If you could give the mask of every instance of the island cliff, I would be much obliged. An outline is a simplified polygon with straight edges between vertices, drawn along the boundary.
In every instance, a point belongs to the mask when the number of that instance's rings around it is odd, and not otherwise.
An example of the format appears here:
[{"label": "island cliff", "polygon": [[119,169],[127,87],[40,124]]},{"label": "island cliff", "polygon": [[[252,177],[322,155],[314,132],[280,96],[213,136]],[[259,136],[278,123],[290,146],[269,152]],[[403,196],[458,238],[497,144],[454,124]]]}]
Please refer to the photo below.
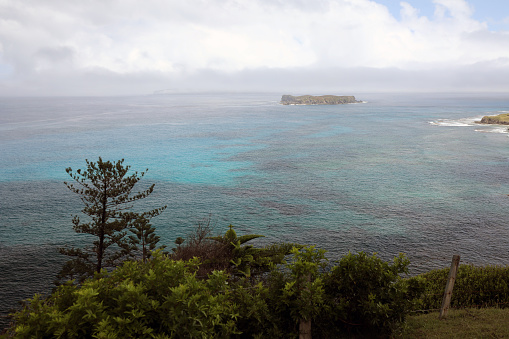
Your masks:
[{"label": "island cliff", "polygon": [[301,96],[283,95],[281,99],[281,104],[286,105],[334,105],[341,104],[358,103],[361,101],[357,101],[354,96],[337,96],[331,95],[317,96],[305,95]]},{"label": "island cliff", "polygon": [[484,116],[479,123],[484,124],[494,124],[509,125],[509,113],[504,113],[506,114],[502,114],[495,116]]}]

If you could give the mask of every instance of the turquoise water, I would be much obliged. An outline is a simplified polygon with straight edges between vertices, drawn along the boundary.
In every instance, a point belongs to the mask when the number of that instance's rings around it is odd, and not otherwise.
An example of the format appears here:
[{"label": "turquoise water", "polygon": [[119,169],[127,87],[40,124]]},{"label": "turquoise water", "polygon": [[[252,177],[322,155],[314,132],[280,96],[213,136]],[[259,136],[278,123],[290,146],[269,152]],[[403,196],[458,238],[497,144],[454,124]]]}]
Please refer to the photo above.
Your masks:
[{"label": "turquoise water", "polygon": [[505,265],[509,263],[509,231],[506,214],[509,203],[509,140],[506,127],[477,125],[473,121],[484,115],[495,114],[509,109],[509,95],[403,95],[359,94],[356,98],[367,102],[360,104],[329,106],[285,106],[278,104],[280,94],[263,94],[209,94],[92,98],[0,98],[0,295],[0,311],[4,314],[20,300],[48,290],[62,260],[55,249],[65,244],[79,244],[86,240],[72,231],[71,215],[80,213],[80,200],[69,192],[63,182],[69,179],[64,168],[84,168],[86,159],[125,160],[136,172],[149,169],[139,189],[155,182],[155,193],[139,206],[146,209],[168,204],[167,210],[153,221],[164,244],[172,244],[176,236],[185,236],[199,221],[209,217],[220,233],[231,223],[242,233],[257,233],[267,235],[261,242],[288,241],[315,244],[327,250],[332,260],[349,251],[377,252],[387,260],[402,251],[411,258],[413,272],[448,266],[452,254],[460,254],[464,263]]}]

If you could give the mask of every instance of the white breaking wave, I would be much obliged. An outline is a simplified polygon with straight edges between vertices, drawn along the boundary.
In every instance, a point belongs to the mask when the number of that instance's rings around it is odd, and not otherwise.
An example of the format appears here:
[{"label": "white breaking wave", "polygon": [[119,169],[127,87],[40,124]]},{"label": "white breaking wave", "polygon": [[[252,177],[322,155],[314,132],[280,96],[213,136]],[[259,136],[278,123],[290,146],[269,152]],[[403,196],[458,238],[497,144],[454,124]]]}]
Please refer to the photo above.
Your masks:
[{"label": "white breaking wave", "polygon": [[505,127],[497,126],[495,127],[488,128],[482,129],[478,129],[474,130],[477,132],[492,133],[494,133],[509,134],[509,130],[508,127]]},{"label": "white breaking wave", "polygon": [[482,119],[483,116],[476,116],[478,117],[473,117],[457,119],[440,119],[433,121],[428,122],[432,125],[438,126],[453,127],[459,127],[478,126],[478,122]]},{"label": "white breaking wave", "polygon": [[[509,130],[508,126],[496,125],[483,124],[479,124],[479,123],[483,116],[476,116],[478,117],[473,117],[457,119],[439,119],[434,121],[430,121],[429,124],[436,126],[449,127],[469,127],[476,126],[475,132],[490,133],[509,134]],[[501,111],[497,114],[509,113],[509,111]]]}]

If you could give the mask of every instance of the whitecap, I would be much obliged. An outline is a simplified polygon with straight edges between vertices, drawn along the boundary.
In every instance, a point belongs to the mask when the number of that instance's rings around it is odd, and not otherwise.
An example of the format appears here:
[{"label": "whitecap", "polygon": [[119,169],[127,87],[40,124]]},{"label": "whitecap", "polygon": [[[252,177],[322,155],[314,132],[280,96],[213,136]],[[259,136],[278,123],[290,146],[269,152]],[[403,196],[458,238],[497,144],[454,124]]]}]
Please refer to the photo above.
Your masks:
[{"label": "whitecap", "polygon": [[479,116],[475,117],[471,117],[458,119],[439,119],[434,121],[430,121],[429,124],[436,126],[449,127],[471,127],[473,126],[478,127],[473,131],[477,132],[486,133],[509,134],[508,126],[501,125],[485,124],[479,124],[479,123],[483,116]]},{"label": "whitecap", "polygon": [[472,117],[457,119],[439,119],[434,121],[430,121],[429,124],[437,126],[452,127],[463,127],[476,126],[479,121],[481,120],[483,116],[475,116],[477,117]]},{"label": "whitecap", "polygon": [[508,127],[504,127],[497,125],[495,125],[496,127],[487,128],[483,129],[477,129],[474,131],[478,132],[489,133],[493,133],[508,134],[509,132],[509,131]]}]

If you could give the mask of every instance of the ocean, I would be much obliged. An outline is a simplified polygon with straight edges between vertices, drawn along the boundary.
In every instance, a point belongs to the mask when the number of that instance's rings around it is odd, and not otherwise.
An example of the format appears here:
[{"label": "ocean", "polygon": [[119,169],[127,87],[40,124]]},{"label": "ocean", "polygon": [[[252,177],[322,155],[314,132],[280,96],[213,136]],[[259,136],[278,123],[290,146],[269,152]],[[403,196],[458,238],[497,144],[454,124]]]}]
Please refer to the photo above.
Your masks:
[{"label": "ocean", "polygon": [[[63,182],[70,180],[65,168],[85,168],[85,161],[124,159],[134,172],[148,171],[139,184],[139,191],[154,183],[154,193],[137,206],[142,210],[168,205],[166,212],[151,220],[162,243],[172,247],[176,236],[184,237],[199,223],[209,219],[217,233],[224,233],[231,223],[239,234],[262,234],[259,244],[283,241],[314,245],[327,250],[329,260],[336,260],[349,251],[376,253],[388,261],[402,251],[409,257],[413,274],[449,265],[453,254],[460,254],[462,264],[505,265],[509,264],[509,231],[507,212],[509,205],[509,136],[507,127],[475,123],[484,115],[494,115],[509,111],[509,94],[355,94],[360,104],[321,106],[280,105],[279,101],[283,93],[203,93],[153,95],[133,97],[82,97],[0,98],[0,316],[4,316],[22,300],[51,290],[55,275],[65,259],[56,249],[65,245],[80,246],[91,239],[73,232],[71,220],[82,208],[80,199],[66,188]],[[8,320],[1,318],[0,329]]]}]

